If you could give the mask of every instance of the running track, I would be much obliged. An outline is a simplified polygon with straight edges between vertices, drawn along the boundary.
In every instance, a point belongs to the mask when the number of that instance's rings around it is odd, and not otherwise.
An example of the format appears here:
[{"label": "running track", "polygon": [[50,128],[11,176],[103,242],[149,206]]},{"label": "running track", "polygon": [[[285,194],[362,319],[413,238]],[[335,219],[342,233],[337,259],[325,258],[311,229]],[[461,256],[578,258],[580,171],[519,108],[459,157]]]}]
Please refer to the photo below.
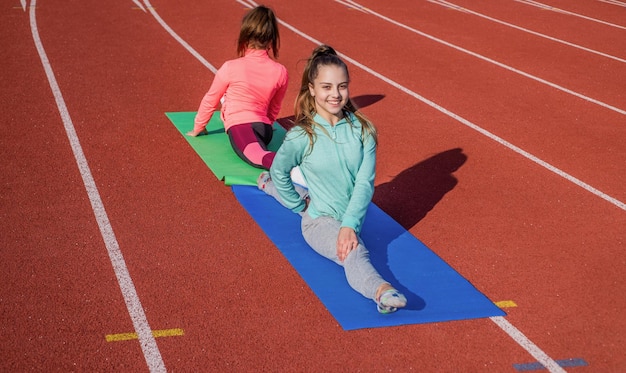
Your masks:
[{"label": "running track", "polygon": [[280,61],[290,70],[291,83],[281,114],[287,126],[304,59],[318,41],[333,45],[351,65],[351,94],[380,129],[376,202],[490,298],[506,307],[507,317],[344,332],[222,183],[215,178],[165,117],[164,111],[194,111],[212,79],[214,69],[233,56],[239,22],[249,2],[231,0],[172,2],[161,0],[90,1],[12,0],[0,10],[2,57],[1,193],[0,371],[345,371],[514,372],[539,360],[551,371],[621,372],[626,370],[625,338],[626,200],[626,3],[612,0],[469,1],[344,0],[268,1],[283,21]]}]

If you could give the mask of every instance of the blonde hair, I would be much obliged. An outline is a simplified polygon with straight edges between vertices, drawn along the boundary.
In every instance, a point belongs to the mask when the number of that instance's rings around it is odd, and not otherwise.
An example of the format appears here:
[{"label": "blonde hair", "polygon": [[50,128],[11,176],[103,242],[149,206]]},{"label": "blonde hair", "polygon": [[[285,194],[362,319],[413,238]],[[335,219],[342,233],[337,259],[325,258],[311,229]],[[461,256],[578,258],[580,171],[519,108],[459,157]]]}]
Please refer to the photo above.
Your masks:
[{"label": "blonde hair", "polygon": [[[318,126],[313,119],[316,112],[315,102],[314,98],[310,93],[309,87],[317,77],[321,66],[335,65],[344,69],[349,81],[349,77],[347,65],[341,60],[334,49],[327,45],[320,45],[313,50],[311,57],[307,60],[303,74],[300,89],[295,104],[295,124],[303,129],[309,138],[310,148],[309,152],[311,151],[315,140],[315,127]],[[375,127],[356,107],[349,97],[348,101],[342,110],[346,119],[352,125],[349,113],[354,114],[361,124],[361,136],[362,140],[371,135],[377,144],[377,132]],[[319,127],[325,132],[325,128]]]},{"label": "blonde hair", "polygon": [[269,8],[263,5],[259,5],[251,10],[243,17],[237,45],[237,53],[239,57],[244,57],[246,49],[250,48],[257,49],[271,49],[275,59],[278,58],[280,43],[280,38],[277,20],[273,11]]}]

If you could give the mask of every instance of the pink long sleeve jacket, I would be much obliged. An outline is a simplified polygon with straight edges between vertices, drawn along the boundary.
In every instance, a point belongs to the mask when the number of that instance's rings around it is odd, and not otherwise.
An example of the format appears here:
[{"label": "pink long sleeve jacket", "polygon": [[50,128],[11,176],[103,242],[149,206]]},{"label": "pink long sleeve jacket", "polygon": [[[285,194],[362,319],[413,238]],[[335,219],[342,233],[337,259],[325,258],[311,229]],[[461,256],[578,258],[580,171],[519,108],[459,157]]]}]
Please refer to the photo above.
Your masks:
[{"label": "pink long sleeve jacket", "polygon": [[232,126],[245,123],[260,122],[271,124],[275,121],[280,109],[288,84],[288,76],[287,69],[282,65],[269,57],[267,50],[248,49],[243,57],[232,60],[226,61],[216,74],[211,87],[202,100],[194,122],[194,132],[198,133],[205,128],[213,113],[219,106],[220,100],[224,95],[224,100],[221,107],[221,116],[226,132]]}]

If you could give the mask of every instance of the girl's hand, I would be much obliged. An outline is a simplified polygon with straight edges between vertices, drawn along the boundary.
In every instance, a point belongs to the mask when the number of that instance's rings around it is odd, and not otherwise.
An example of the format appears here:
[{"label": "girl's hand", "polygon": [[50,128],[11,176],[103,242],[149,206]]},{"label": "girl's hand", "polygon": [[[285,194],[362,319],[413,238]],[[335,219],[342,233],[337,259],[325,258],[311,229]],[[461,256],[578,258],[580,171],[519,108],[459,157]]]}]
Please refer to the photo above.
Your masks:
[{"label": "girl's hand", "polygon": [[339,233],[337,241],[337,256],[342,263],[351,251],[356,249],[359,243],[357,236],[355,232],[352,228],[346,227],[341,227]]},{"label": "girl's hand", "polygon": [[187,136],[198,137],[196,136],[207,135],[208,133],[209,132],[205,129],[202,130],[198,132],[190,131],[186,133]]}]

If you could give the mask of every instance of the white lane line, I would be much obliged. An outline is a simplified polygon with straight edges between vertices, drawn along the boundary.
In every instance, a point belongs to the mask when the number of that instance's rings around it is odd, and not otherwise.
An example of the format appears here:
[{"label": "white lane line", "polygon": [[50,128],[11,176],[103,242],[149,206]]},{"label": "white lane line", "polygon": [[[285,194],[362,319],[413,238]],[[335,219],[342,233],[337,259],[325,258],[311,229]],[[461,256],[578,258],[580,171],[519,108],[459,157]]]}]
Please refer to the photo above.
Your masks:
[{"label": "white lane line", "polygon": [[626,7],[626,3],[624,2],[619,1],[615,0],[597,0],[599,1],[613,5],[621,6],[622,7]]},{"label": "white lane line", "polygon": [[520,331],[503,317],[501,316],[497,316],[489,318],[504,331],[547,369],[551,372],[566,372],[556,361],[551,358],[537,346]]},{"label": "white lane line", "polygon": [[599,23],[613,27],[626,30],[626,26],[619,25],[611,23],[601,20],[565,10],[558,8],[545,4],[532,0],[514,0],[522,3],[541,8],[541,9],[553,11],[577,17],[591,21]]},{"label": "white lane line", "polygon": [[26,11],[26,0],[20,0],[20,1],[23,11]]},{"label": "white lane line", "polygon": [[144,0],[144,3],[149,11],[152,15],[157,21],[165,30],[197,59],[214,74],[217,72],[217,68],[212,65],[185,41],[170,27],[164,21],[157,13],[154,8],[151,4],[149,0]]},{"label": "white lane line", "polygon": [[500,67],[533,80],[574,96],[616,112],[623,115],[626,115],[626,110],[622,109],[616,107],[574,91],[533,75],[487,57],[443,40],[403,24],[359,4],[352,0],[345,0],[348,2],[356,6],[360,6],[368,13],[407,30],[444,45],[477,58],[493,64]]},{"label": "white lane line", "polygon": [[427,0],[430,2],[439,5],[468,13],[518,30],[543,38],[559,43],[575,48],[607,58],[612,59],[619,62],[626,63],[626,59],[624,59],[602,52],[569,42],[518,26],[483,14],[458,5],[444,0]]},{"label": "white lane line", "polygon": [[141,9],[145,14],[146,10],[142,3],[138,0],[132,0],[136,5],[139,9]]},{"label": "white lane line", "polygon": [[37,26],[35,13],[36,5],[36,0],[32,0],[29,15],[32,35],[58,108],[73,153],[78,167],[103,239],[129,314],[139,339],[144,356],[151,372],[166,372],[164,364],[148,323],[147,319],[117,241],[97,188],[81,146],[68,110],[40,38]]},{"label": "white lane line", "polygon": [[362,9],[358,7],[348,3],[341,0],[335,0],[336,2],[345,6],[351,9],[357,10],[362,12],[364,13],[366,12]]}]

